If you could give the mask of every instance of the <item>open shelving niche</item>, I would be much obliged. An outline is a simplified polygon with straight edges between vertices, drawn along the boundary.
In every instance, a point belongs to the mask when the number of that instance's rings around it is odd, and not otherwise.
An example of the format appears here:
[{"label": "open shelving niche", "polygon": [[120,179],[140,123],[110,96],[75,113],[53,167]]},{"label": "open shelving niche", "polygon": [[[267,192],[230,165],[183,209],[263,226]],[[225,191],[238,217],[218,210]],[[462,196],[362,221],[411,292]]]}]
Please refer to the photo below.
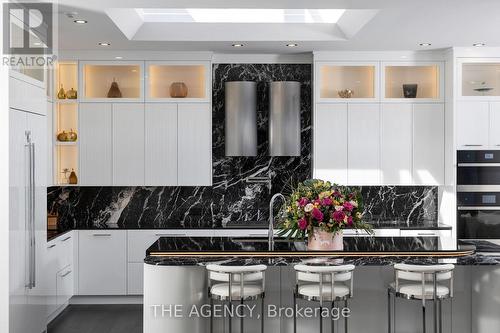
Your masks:
[{"label": "open shelving niche", "polygon": [[57,94],[62,85],[63,89],[66,91],[73,88],[79,93],[78,80],[78,62],[59,62],[56,67],[56,74],[54,94],[54,104],[53,131],[54,155],[56,160],[54,164],[54,180],[56,185],[68,185],[63,173],[63,169],[68,169],[67,178],[72,169],[79,178],[79,136],[75,142],[57,141],[57,135],[64,131],[68,133],[72,130],[79,135],[78,116],[78,99],[61,99],[57,98]]},{"label": "open shelving niche", "polygon": [[[320,79],[319,100],[359,101],[364,100],[372,101],[377,99],[378,91],[377,83],[378,73],[378,65],[370,63],[323,63],[319,65],[319,72],[317,73]],[[346,89],[353,91],[352,98],[341,98],[338,92]]]},{"label": "open shelving niche", "polygon": [[[209,97],[209,83],[210,67],[204,63],[176,62],[147,62],[146,100],[151,101],[190,102],[195,101],[208,101]],[[173,83],[184,83],[187,88],[187,96],[183,97],[171,97],[170,92],[170,88]]]},{"label": "open shelving niche", "polygon": [[500,97],[500,58],[498,62],[474,62],[470,61],[462,63],[461,73],[461,89],[462,93],[461,96],[470,97]]},{"label": "open shelving niche", "polygon": [[[417,64],[388,64],[384,66],[383,83],[384,81],[384,99],[389,100],[400,99],[409,102],[412,100],[438,100],[442,98],[441,93],[442,86],[441,81],[440,64]],[[403,92],[403,84],[417,84],[417,91],[416,98],[405,98]]]},{"label": "open shelving niche", "polygon": [[[133,101],[139,101],[143,100],[143,62],[93,62],[87,61],[85,62],[80,62],[82,79],[81,77],[81,82],[83,94],[80,99],[87,101],[122,102]],[[122,97],[107,97],[108,93],[113,82],[116,82],[121,93]]]}]

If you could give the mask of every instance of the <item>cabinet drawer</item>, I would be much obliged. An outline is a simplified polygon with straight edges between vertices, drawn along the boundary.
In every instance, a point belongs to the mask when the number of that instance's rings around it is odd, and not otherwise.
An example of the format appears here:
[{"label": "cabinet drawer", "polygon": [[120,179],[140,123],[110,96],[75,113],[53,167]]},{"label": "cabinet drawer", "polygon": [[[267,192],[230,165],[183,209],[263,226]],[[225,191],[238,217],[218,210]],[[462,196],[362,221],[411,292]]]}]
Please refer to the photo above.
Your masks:
[{"label": "cabinet drawer", "polygon": [[58,250],[57,250],[60,262],[58,269],[62,269],[62,268],[67,266],[73,264],[73,233],[71,232],[61,236],[57,238],[57,244]]},{"label": "cabinet drawer", "polygon": [[401,230],[401,237],[439,237],[440,235],[440,230]]},{"label": "cabinet drawer", "polygon": [[59,307],[65,303],[69,301],[69,299],[73,296],[74,292],[74,278],[73,265],[70,265],[65,268],[61,270],[57,273],[56,281],[57,289],[57,307]]},{"label": "cabinet drawer", "polygon": [[90,231],[79,231],[79,250],[78,289],[80,295],[125,295],[127,287],[127,269],[126,262],[127,256],[126,231],[122,230],[117,231],[99,230],[94,230]]},{"label": "cabinet drawer", "polygon": [[128,271],[127,294],[130,295],[143,295],[143,269],[144,263],[128,263]]}]

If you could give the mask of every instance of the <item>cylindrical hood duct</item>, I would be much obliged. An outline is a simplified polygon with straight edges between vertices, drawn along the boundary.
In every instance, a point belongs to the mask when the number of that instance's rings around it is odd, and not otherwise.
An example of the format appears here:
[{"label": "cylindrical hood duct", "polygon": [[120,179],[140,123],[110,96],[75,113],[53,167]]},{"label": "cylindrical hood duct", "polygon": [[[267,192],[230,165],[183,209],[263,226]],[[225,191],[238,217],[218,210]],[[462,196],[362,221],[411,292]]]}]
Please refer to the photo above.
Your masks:
[{"label": "cylindrical hood duct", "polygon": [[269,128],[269,150],[271,156],[300,156],[301,147],[300,132],[300,83],[291,81],[277,81],[270,84],[270,105]]},{"label": "cylindrical hood duct", "polygon": [[225,152],[226,156],[257,156],[257,119],[256,114],[257,90],[257,86],[256,82],[246,81],[225,82]]}]

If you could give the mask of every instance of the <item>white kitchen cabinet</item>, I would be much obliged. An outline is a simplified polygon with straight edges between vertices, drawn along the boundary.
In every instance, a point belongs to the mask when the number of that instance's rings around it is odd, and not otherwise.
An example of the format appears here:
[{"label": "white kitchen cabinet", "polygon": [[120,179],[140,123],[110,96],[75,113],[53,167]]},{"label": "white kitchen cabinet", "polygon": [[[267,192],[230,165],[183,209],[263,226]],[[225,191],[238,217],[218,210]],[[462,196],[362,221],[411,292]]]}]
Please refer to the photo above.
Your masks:
[{"label": "white kitchen cabinet", "polygon": [[444,184],[444,155],[445,143],[444,104],[415,104],[413,108],[413,182],[417,185],[439,185]]},{"label": "white kitchen cabinet", "polygon": [[412,111],[412,104],[402,103],[392,104],[382,104],[381,113],[381,183],[387,185],[407,185],[412,183]]},{"label": "white kitchen cabinet", "polygon": [[489,142],[489,131],[490,127],[489,110],[489,102],[485,101],[459,101],[456,106],[457,114],[457,141],[459,148],[476,148],[488,146]]},{"label": "white kitchen cabinet", "polygon": [[127,277],[128,275],[127,284],[127,295],[143,295],[143,286],[144,282],[143,275],[144,269],[144,265],[143,261],[138,263],[127,263]]},{"label": "white kitchen cabinet", "polygon": [[46,317],[48,317],[57,310],[57,282],[56,275],[59,269],[59,260],[57,244],[57,240],[52,240],[46,244],[46,259],[44,263],[44,273],[47,277],[47,284],[45,287],[47,295],[47,310]]},{"label": "white kitchen cabinet", "polygon": [[78,253],[78,291],[79,295],[125,295],[127,292],[127,230],[79,230]]},{"label": "white kitchen cabinet", "polygon": [[147,103],[145,111],[145,184],[148,186],[160,185],[169,186],[177,186],[177,104],[169,103]]},{"label": "white kitchen cabinet", "polygon": [[489,134],[490,132],[489,141],[490,146],[494,147],[494,149],[498,149],[499,146],[500,148],[500,102],[490,102],[490,127]]},{"label": "white kitchen cabinet", "polygon": [[17,73],[13,76],[9,76],[9,107],[13,108],[13,109],[25,111],[46,116],[48,110],[40,105],[40,101],[46,101],[46,93],[45,89],[38,85],[32,84],[32,81],[27,76]]},{"label": "white kitchen cabinet", "polygon": [[[380,115],[379,104],[365,103],[367,104],[348,104],[348,183],[354,185],[364,185],[379,184],[380,180]],[[335,144],[334,139],[330,144]]]},{"label": "white kitchen cabinet", "polygon": [[113,146],[113,185],[117,186],[140,185],[145,184],[144,171],[144,158],[145,154],[144,143],[144,104],[140,103],[121,103],[123,104],[114,103],[112,107],[113,111],[113,133],[112,138]]},{"label": "white kitchen cabinet", "polygon": [[212,124],[210,104],[206,103],[187,103],[178,105],[178,185],[183,186],[210,186],[212,183]]},{"label": "white kitchen cabinet", "polygon": [[314,169],[314,178],[326,180],[339,184],[348,184],[347,172],[348,168],[347,151],[347,129],[348,115],[347,104],[341,104],[317,104],[314,122],[314,161],[313,165]]},{"label": "white kitchen cabinet", "polygon": [[112,185],[112,104],[108,103],[80,103],[79,115],[80,131],[79,135],[80,147],[80,184],[85,185],[91,185],[108,186]]}]

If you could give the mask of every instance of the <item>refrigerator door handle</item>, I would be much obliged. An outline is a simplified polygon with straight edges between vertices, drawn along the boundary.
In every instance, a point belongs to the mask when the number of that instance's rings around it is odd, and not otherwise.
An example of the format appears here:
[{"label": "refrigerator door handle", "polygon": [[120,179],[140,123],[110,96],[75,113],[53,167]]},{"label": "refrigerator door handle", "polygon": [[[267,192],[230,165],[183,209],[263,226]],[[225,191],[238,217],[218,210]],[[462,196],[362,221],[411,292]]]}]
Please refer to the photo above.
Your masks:
[{"label": "refrigerator door handle", "polygon": [[31,290],[32,280],[32,271],[31,258],[32,254],[31,243],[31,218],[32,207],[31,198],[31,153],[30,134],[30,130],[25,132],[27,143],[24,147],[25,148],[26,170],[25,203],[25,235],[27,243],[26,244],[26,253],[25,257],[26,261],[27,272],[25,272],[25,287]]},{"label": "refrigerator door handle", "polygon": [[35,215],[36,199],[36,192],[35,169],[36,166],[35,161],[35,143],[31,143],[31,181],[32,179],[31,186],[31,209],[32,207],[31,216],[31,235],[32,239],[31,244],[31,250],[32,266],[31,270],[32,274],[32,288],[36,287],[36,239],[35,235],[36,231]]}]

